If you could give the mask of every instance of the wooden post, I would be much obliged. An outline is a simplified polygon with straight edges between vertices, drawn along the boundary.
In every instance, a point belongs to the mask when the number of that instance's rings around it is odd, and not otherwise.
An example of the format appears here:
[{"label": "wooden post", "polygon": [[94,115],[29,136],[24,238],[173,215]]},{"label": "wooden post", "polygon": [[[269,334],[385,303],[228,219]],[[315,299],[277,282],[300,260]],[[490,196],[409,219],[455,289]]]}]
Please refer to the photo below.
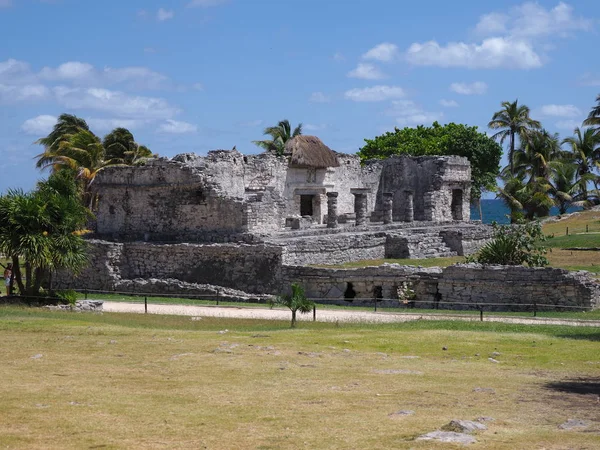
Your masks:
[{"label": "wooden post", "polygon": [[316,305],[317,304],[313,305],[313,322],[317,321],[316,320]]},{"label": "wooden post", "polygon": [[147,296],[144,296],[144,302],[145,314],[149,313],[148,312]]}]

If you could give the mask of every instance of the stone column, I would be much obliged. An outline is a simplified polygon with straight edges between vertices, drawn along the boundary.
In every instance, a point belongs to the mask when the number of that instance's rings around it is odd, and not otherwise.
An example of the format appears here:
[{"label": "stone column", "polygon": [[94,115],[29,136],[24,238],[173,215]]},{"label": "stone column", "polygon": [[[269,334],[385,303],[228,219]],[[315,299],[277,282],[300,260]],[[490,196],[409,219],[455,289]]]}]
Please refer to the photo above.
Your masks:
[{"label": "stone column", "polygon": [[414,220],[413,196],[413,191],[405,191],[406,199],[406,204],[404,214],[404,221],[407,222],[413,222]]},{"label": "stone column", "polygon": [[393,206],[393,193],[383,193],[383,224],[389,224],[393,222],[392,214]]},{"label": "stone column", "polygon": [[338,226],[337,202],[338,192],[327,192],[327,228],[337,228]]},{"label": "stone column", "polygon": [[355,206],[356,222],[356,226],[366,225],[367,221],[367,195],[364,193],[355,193]]}]

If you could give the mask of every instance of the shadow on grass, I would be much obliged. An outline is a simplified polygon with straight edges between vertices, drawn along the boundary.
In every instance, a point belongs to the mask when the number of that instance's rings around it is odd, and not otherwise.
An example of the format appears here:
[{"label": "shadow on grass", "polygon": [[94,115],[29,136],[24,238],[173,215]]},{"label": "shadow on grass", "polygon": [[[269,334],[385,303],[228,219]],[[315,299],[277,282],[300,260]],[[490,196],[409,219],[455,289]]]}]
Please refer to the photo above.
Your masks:
[{"label": "shadow on grass", "polygon": [[582,333],[578,333],[559,335],[556,337],[567,338],[565,339],[586,340],[600,342],[600,331],[596,331],[598,332]]},{"label": "shadow on grass", "polygon": [[566,393],[581,394],[583,395],[592,394],[600,396],[600,378],[578,378],[569,380],[545,383],[545,389]]}]

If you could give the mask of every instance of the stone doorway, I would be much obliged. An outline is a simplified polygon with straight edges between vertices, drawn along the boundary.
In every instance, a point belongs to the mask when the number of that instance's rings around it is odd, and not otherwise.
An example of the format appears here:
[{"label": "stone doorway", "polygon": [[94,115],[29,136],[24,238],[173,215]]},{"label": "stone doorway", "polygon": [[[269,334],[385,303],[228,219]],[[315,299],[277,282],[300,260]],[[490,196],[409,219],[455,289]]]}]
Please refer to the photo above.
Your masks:
[{"label": "stone doorway", "polygon": [[313,203],[315,195],[301,195],[300,198],[300,215],[303,216],[309,216],[313,217],[314,213]]},{"label": "stone doorway", "polygon": [[452,192],[452,204],[451,202],[452,219],[458,221],[463,221],[463,193],[462,189],[453,189]]}]

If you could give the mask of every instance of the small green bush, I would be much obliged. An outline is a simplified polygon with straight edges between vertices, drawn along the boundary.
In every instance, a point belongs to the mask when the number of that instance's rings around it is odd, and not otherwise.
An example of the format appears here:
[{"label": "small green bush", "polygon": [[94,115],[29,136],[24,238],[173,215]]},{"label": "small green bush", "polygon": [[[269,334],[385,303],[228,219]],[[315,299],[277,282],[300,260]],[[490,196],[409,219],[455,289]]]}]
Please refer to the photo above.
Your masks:
[{"label": "small green bush", "polygon": [[54,297],[58,298],[60,302],[64,304],[68,304],[74,306],[76,302],[77,298],[77,294],[74,290],[70,289],[68,290],[59,290],[54,292],[53,295]]},{"label": "small green bush", "polygon": [[530,267],[543,267],[549,264],[548,259],[544,256],[547,252],[547,248],[543,244],[548,238],[543,234],[541,224],[537,221],[512,225],[500,225],[493,223],[494,234],[492,240],[482,247],[478,253],[467,258],[467,262],[474,262],[484,264],[515,265],[521,265],[526,264]]}]

